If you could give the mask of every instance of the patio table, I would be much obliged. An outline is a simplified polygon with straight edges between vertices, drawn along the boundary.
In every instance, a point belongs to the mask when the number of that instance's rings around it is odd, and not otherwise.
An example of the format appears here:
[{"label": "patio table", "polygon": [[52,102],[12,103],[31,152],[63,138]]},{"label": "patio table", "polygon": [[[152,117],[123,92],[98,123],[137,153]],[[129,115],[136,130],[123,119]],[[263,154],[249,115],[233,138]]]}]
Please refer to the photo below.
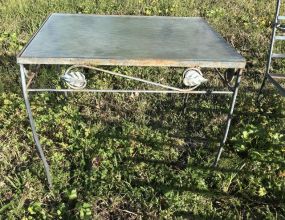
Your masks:
[{"label": "patio table", "polygon": [[[231,103],[223,137],[216,157],[215,166],[219,160],[225,143],[227,139],[242,73],[246,63],[245,59],[220,36],[202,17],[173,17],[151,16],[95,15],[54,13],[50,15],[19,54],[16,61],[20,66],[21,79],[23,94],[36,147],[44,164],[49,186],[52,187],[52,180],[48,164],[43,152],[36,129],[30,105],[28,93],[33,92],[90,92],[97,93],[101,92],[124,93],[168,93],[191,94],[211,94],[232,95]],[[133,89],[89,89],[83,88],[79,89],[67,88],[30,88],[32,78],[27,69],[31,65],[66,65],[70,70],[78,68],[88,68],[148,84],[160,88],[143,90]],[[216,91],[212,90],[182,89],[135,77],[129,76],[103,69],[104,66],[153,66],[196,68],[220,68],[233,69],[235,74],[235,80],[233,84],[220,75],[228,90]]]}]

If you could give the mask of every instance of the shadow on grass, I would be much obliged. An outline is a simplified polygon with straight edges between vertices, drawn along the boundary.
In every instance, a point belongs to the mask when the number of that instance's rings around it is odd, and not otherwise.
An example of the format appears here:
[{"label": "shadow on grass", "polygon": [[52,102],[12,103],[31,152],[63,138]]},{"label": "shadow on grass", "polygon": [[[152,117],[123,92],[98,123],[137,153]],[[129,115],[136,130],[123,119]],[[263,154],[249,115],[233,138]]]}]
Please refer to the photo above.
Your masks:
[{"label": "shadow on grass", "polygon": [[[173,167],[171,168],[182,169],[186,167],[181,167],[181,163],[183,163],[183,157],[181,157],[176,161],[169,161],[163,160],[149,159],[142,157],[137,157],[133,158],[131,157],[127,157],[123,159],[129,161],[131,161],[136,163],[140,163],[142,162],[157,165],[165,165]],[[213,172],[216,171],[224,173],[235,173],[246,174],[255,175],[253,174],[255,173],[242,170],[232,168],[216,167],[215,167],[211,165],[206,165],[190,164],[192,165],[187,165],[187,166],[197,170],[209,171]]]},{"label": "shadow on grass", "polygon": [[250,195],[232,192],[226,192],[220,191],[213,189],[203,189],[196,187],[198,186],[186,185],[181,185],[178,183],[173,182],[169,184],[158,182],[153,182],[155,181],[150,182],[138,180],[135,180],[131,182],[132,187],[150,187],[154,189],[158,194],[163,195],[168,192],[170,191],[174,191],[182,193],[185,192],[190,192],[196,194],[197,194],[214,199],[220,200],[221,199],[237,199],[242,201],[245,202],[253,204],[265,204],[269,206],[275,207],[279,207],[283,206],[283,202],[279,199],[271,198],[267,198],[269,197],[262,199],[261,197]]},{"label": "shadow on grass", "polygon": [[177,211],[172,215],[175,217],[182,217],[183,219],[187,219],[204,220],[206,219],[210,220],[210,219],[214,220],[219,219],[223,219],[222,217],[218,217],[213,214],[214,215],[199,215],[192,213],[194,212],[181,211]]}]

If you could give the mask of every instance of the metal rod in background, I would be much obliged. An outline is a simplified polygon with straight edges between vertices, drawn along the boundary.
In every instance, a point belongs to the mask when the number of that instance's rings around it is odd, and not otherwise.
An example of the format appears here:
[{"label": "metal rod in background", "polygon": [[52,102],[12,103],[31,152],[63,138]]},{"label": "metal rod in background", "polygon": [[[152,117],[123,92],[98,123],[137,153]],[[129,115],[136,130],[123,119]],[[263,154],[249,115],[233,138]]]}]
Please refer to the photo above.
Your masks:
[{"label": "metal rod in background", "polygon": [[277,4],[275,14],[275,18],[273,26],[272,34],[271,39],[271,43],[269,51],[269,57],[267,63],[266,70],[263,81],[262,80],[261,88],[260,88],[257,96],[256,103],[259,103],[259,98],[265,85],[266,81],[268,78],[269,73],[272,61],[272,56],[274,45],[276,32],[276,28],[278,23],[278,17],[280,12],[281,0],[277,0]]},{"label": "metal rod in background", "polygon": [[49,166],[44,155],[44,154],[43,150],[39,141],[38,135],[36,131],[35,123],[32,114],[30,104],[28,97],[27,84],[26,85],[25,73],[25,69],[23,65],[24,64],[20,64],[21,81],[22,85],[22,89],[25,103],[29,119],[32,131],[33,136],[38,152],[40,155],[42,162],[43,160],[44,167],[48,182],[50,188],[52,188],[52,179],[50,173]]},{"label": "metal rod in background", "polygon": [[256,101],[256,105],[259,105],[260,97],[261,94],[263,89],[264,89],[267,78],[267,74],[265,74],[265,75],[262,82],[261,86],[258,92],[257,97],[255,103]]},{"label": "metal rod in background", "polygon": [[238,92],[239,87],[242,73],[243,70],[242,69],[238,72],[234,88],[234,92],[232,97],[232,101],[229,114],[228,113],[226,129],[224,135],[224,136],[217,154],[215,161],[213,165],[216,167],[217,166],[220,159],[222,153],[224,149],[223,148],[224,144],[225,145],[228,135],[229,130],[231,123],[234,109]]}]

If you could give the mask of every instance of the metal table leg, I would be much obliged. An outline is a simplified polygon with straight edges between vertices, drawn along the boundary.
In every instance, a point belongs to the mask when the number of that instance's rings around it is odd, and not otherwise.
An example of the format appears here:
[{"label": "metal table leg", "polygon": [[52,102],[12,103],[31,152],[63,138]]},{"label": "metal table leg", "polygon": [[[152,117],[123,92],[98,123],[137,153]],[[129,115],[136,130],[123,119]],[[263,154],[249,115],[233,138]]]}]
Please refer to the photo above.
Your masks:
[{"label": "metal table leg", "polygon": [[52,179],[50,173],[49,166],[44,155],[44,153],[43,151],[37,134],[36,131],[35,123],[32,114],[30,104],[28,97],[27,87],[26,82],[25,73],[25,69],[23,64],[20,64],[21,81],[22,85],[23,94],[27,111],[30,123],[32,130],[33,137],[39,154],[40,154],[41,160],[43,161],[44,167],[48,182],[50,188],[52,188]]},{"label": "metal table leg", "polygon": [[240,69],[237,75],[236,81],[234,86],[234,90],[232,98],[232,102],[231,104],[230,111],[227,118],[227,123],[226,128],[223,139],[220,146],[219,150],[214,163],[214,166],[218,166],[217,165],[220,159],[222,153],[224,149],[223,148],[224,144],[225,145],[228,135],[229,130],[231,123],[234,109],[238,92],[239,87],[242,73],[242,71],[244,70]]}]

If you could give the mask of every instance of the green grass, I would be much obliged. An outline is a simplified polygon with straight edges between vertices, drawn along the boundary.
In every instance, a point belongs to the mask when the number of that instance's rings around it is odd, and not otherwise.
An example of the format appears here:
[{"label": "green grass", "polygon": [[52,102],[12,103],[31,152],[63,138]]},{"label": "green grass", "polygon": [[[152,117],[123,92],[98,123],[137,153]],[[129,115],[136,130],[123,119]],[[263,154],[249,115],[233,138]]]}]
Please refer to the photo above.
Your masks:
[{"label": "green grass", "polygon": [[[0,195],[0,219],[195,219],[285,219],[285,142],[284,133],[285,129],[284,112],[285,102],[269,84],[266,89],[259,109],[254,103],[265,66],[275,2],[247,0],[222,0],[218,1],[206,0],[164,0],[116,1],[66,0],[38,1],[26,0],[0,0]],[[41,24],[47,15],[53,12],[147,15],[198,16],[205,17],[216,30],[247,59],[247,66],[238,98],[236,111],[226,148],[218,168],[211,168],[224,127],[224,120],[229,107],[224,97],[202,95],[190,96],[185,113],[183,113],[183,97],[176,95],[114,95],[106,94],[86,95],[78,94],[67,96],[50,94],[32,95],[31,102],[40,139],[51,167],[54,185],[53,191],[48,190],[42,163],[37,154],[32,137],[21,92],[19,77],[19,68],[16,63],[15,56]],[[115,67],[111,70],[132,74],[157,81],[170,82],[178,87],[183,68],[149,68]],[[90,73],[89,80],[92,86],[106,88],[114,86],[121,88],[140,86],[130,81],[112,80],[110,76],[94,74]],[[58,69],[50,67],[43,68],[32,86],[57,85]],[[214,86],[221,88],[221,84],[210,70],[203,70]],[[282,63],[276,64],[280,70],[284,69]],[[54,82],[48,82],[48,76],[53,76]]]}]

